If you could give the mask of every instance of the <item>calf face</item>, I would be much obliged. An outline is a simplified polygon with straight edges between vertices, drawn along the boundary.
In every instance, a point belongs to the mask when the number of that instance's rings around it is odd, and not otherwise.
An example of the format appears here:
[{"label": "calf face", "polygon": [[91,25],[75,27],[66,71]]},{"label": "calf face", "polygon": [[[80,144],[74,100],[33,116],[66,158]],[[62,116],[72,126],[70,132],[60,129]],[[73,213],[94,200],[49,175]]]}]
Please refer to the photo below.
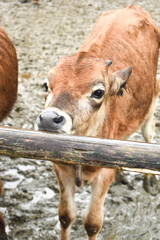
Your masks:
[{"label": "calf face", "polygon": [[113,75],[108,75],[108,67],[113,63],[109,60],[106,61],[100,58],[97,58],[85,52],[79,52],[72,56],[61,59],[57,65],[48,73],[50,92],[46,99],[45,110],[37,117],[37,126],[38,130],[52,131],[59,133],[65,133],[90,136],[96,136],[99,129],[103,124],[106,113],[107,102],[110,97],[116,94],[120,96],[131,73],[131,68],[129,67],[111,74]]}]

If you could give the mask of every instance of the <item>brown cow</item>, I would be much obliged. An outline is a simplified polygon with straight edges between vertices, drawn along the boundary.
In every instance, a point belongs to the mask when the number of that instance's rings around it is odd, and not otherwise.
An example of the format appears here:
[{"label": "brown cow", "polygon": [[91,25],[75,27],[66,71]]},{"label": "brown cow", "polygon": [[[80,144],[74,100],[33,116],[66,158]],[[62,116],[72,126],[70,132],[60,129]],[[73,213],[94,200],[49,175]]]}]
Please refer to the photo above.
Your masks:
[{"label": "brown cow", "polygon": [[[1,121],[8,115],[12,108],[16,100],[17,96],[18,75],[18,65],[16,52],[14,47],[4,30],[0,27],[0,121]],[[7,238],[5,231],[5,227],[3,219],[1,213],[0,215],[0,240],[6,240]],[[1,193],[1,180],[0,182],[0,195]]]},{"label": "brown cow", "polygon": [[[90,35],[80,48],[74,55],[62,58],[59,62],[49,73],[49,82],[50,92],[46,100],[45,109],[38,117],[36,122],[38,130],[89,136],[95,136],[103,138],[122,139],[126,139],[140,127],[145,140],[149,142],[153,138],[154,122],[153,115],[157,96],[159,91],[156,78],[159,44],[160,46],[160,31],[155,25],[149,14],[143,11],[138,5],[134,5],[122,10],[116,10],[105,13],[98,19]],[[70,228],[76,216],[76,209],[74,201],[75,185],[82,187],[88,182],[91,184],[92,194],[90,204],[83,218],[83,223],[89,240],[95,240],[102,226],[103,220],[103,206],[106,193],[110,184],[114,179],[115,171],[110,169],[80,166],[73,166],[65,164],[54,164],[54,168],[56,173],[60,189],[59,219],[61,224],[61,240],[69,240]],[[123,87],[128,90],[123,92]]]},{"label": "brown cow", "polygon": [[8,115],[12,108],[16,100],[17,96],[17,90],[18,80],[17,82],[18,76],[18,67],[17,58],[14,46],[13,45],[4,30],[0,27],[0,77],[0,121],[1,121]]}]

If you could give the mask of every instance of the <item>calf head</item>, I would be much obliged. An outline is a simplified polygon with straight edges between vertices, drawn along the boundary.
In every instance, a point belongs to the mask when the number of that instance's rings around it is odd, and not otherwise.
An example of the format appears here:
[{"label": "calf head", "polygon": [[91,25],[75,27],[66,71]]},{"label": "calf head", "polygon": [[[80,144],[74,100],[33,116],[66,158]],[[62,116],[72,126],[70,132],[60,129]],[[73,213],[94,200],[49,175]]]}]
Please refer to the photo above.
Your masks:
[{"label": "calf head", "polygon": [[90,136],[96,136],[99,129],[102,125],[106,115],[106,109],[109,98],[114,95],[122,95],[122,91],[131,73],[131,68],[129,67],[116,72],[111,75],[108,75],[108,67],[113,63],[109,60],[106,61],[100,58],[95,57],[86,52],[79,52],[71,56],[62,58],[56,66],[51,69],[48,75],[50,92],[46,98],[45,109],[37,118],[36,125],[38,130],[47,131],[51,131],[61,133],[65,133]]}]

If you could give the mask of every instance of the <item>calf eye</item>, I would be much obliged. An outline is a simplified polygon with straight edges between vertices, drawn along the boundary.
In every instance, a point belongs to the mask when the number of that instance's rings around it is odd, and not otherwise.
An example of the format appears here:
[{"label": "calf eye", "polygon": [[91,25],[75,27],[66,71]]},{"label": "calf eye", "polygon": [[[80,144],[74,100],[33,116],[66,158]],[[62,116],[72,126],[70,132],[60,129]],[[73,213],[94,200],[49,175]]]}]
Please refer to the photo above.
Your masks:
[{"label": "calf eye", "polygon": [[44,82],[43,84],[43,88],[44,87],[46,92],[48,92],[48,86],[47,82]]},{"label": "calf eye", "polygon": [[100,99],[104,96],[104,90],[100,89],[98,89],[92,93],[91,98],[95,98]]}]

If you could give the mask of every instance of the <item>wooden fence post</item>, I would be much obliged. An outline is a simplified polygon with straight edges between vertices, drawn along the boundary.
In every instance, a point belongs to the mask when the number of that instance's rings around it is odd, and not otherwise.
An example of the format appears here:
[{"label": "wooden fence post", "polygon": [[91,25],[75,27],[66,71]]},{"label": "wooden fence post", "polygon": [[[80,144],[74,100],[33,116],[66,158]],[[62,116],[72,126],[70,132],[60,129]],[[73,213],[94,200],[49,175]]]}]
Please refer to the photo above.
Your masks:
[{"label": "wooden fence post", "polygon": [[70,135],[59,135],[50,133],[33,131],[29,130],[7,128],[5,127],[0,127],[0,155],[5,155],[14,158],[28,158],[33,159],[48,160],[57,163],[61,162],[69,164],[79,164],[91,166],[113,168],[121,169],[131,171],[136,171],[146,173],[160,174],[160,144],[151,144],[139,142],[124,141],[107,139],[103,139],[87,137],[82,137]]}]

